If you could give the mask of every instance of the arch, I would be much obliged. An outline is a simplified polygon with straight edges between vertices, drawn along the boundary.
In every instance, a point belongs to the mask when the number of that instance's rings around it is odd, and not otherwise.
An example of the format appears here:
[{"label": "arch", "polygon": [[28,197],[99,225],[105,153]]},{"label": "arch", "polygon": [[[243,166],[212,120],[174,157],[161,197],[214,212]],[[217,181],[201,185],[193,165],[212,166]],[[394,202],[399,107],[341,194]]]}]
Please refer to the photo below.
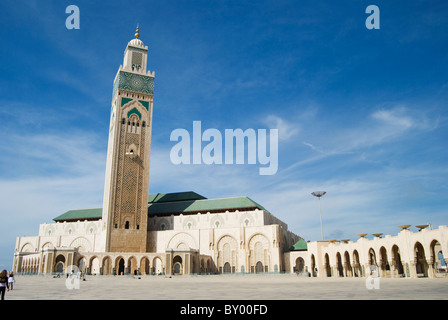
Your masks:
[{"label": "arch", "polygon": [[112,258],[108,256],[105,256],[102,260],[100,273],[104,275],[108,275],[112,274]]},{"label": "arch", "polygon": [[442,252],[442,247],[439,241],[435,239],[430,243],[430,259],[435,275],[441,274],[442,273],[446,273],[446,265],[443,250]]},{"label": "arch", "polygon": [[305,263],[304,259],[302,257],[298,257],[295,262],[295,272],[298,274],[302,274],[304,273]]},{"label": "arch", "polygon": [[173,274],[178,275],[179,275],[183,274],[183,270],[182,257],[178,255],[176,255],[173,259],[173,266],[172,271],[173,269]]},{"label": "arch", "polygon": [[262,273],[264,272],[263,267],[263,263],[260,261],[258,261],[255,266],[255,273]]},{"label": "arch", "polygon": [[223,267],[223,273],[231,273],[232,269],[231,270],[231,266],[229,262],[226,262]]},{"label": "arch", "polygon": [[115,274],[118,275],[124,275],[125,273],[125,261],[123,257],[120,256],[115,259]]},{"label": "arch", "polygon": [[49,225],[45,230],[45,233],[43,233],[47,236],[55,236],[56,234],[55,227],[53,225]]},{"label": "arch", "polygon": [[252,226],[254,225],[254,221],[253,214],[247,213],[247,212],[243,214],[242,214],[239,220],[239,222],[240,226],[247,227]]},{"label": "arch", "polygon": [[349,251],[345,251],[344,256],[344,267],[346,274],[344,274],[348,277],[353,277],[353,270],[350,259],[350,256],[348,252]]},{"label": "arch", "polygon": [[140,273],[143,274],[149,274],[150,272],[150,265],[149,258],[147,257],[142,257],[140,261]]},{"label": "arch", "polygon": [[256,233],[251,237],[249,241],[248,246],[250,257],[250,266],[252,274],[255,271],[256,265],[259,261],[263,264],[266,272],[268,271],[269,257],[269,243],[268,239],[265,235],[260,233]]},{"label": "arch", "polygon": [[189,234],[184,232],[180,232],[173,236],[168,243],[167,248],[168,249],[176,249],[179,244],[181,243],[185,243],[190,248],[194,249],[198,249],[198,247],[196,243],[196,240]]},{"label": "arch", "polygon": [[224,219],[219,215],[214,215],[214,216],[210,221],[210,228],[223,228],[224,226]]},{"label": "arch", "polygon": [[419,277],[428,277],[428,265],[425,256],[425,252],[423,246],[420,242],[416,242],[414,246],[414,258],[415,270],[418,278]]},{"label": "arch", "polygon": [[375,252],[373,248],[370,248],[368,252],[368,261],[369,265],[373,265],[377,266],[377,263],[376,256]]},{"label": "arch", "polygon": [[238,248],[238,244],[237,240],[233,237],[229,235],[224,235],[219,239],[217,243],[218,259],[217,264],[219,269],[221,273],[225,264],[229,262],[231,272],[235,272],[236,268],[237,261],[236,260]]},{"label": "arch", "polygon": [[127,273],[135,275],[137,275],[138,272],[137,261],[136,257],[132,256],[128,258],[128,264]]},{"label": "arch", "polygon": [[155,226],[155,230],[160,231],[171,230],[172,228],[170,223],[168,219],[164,218],[160,218],[162,219],[158,219]]},{"label": "arch", "polygon": [[75,224],[73,223],[67,223],[67,227],[66,225],[64,232],[66,235],[73,235],[76,231]]},{"label": "arch", "polygon": [[42,250],[45,249],[51,249],[55,248],[55,247],[52,242],[49,241],[45,242],[42,246]]},{"label": "arch", "polygon": [[89,267],[89,274],[95,274],[93,275],[100,274],[100,262],[98,257],[96,256],[92,256],[89,260],[88,269]]},{"label": "arch", "polygon": [[177,244],[176,249],[181,250],[189,250],[189,246],[183,242],[181,242]]},{"label": "arch", "polygon": [[196,229],[197,219],[196,217],[190,217],[192,216],[188,217],[183,221],[183,229],[189,230],[192,229]]},{"label": "arch", "polygon": [[387,276],[390,272],[390,266],[388,260],[386,248],[383,245],[380,249],[379,253],[380,255],[379,266],[383,277]]},{"label": "arch", "polygon": [[133,126],[135,126],[135,122],[141,119],[142,117],[142,115],[137,108],[134,107],[134,108],[127,113],[127,115],[129,119]]},{"label": "arch", "polygon": [[55,260],[54,271],[55,272],[59,273],[63,273],[65,270],[65,264],[66,260],[64,255],[61,254],[57,256]]},{"label": "arch", "polygon": [[69,246],[78,249],[79,252],[91,252],[92,250],[91,242],[84,237],[77,237],[71,242]]},{"label": "arch", "polygon": [[93,222],[92,222],[88,224],[85,229],[85,233],[88,234],[96,234],[98,229],[97,225]]},{"label": "arch", "polygon": [[143,105],[136,100],[133,100],[129,99],[129,101],[127,100],[122,101],[122,109],[123,109],[122,114],[126,114],[128,119],[130,119],[132,125],[132,121],[136,122],[142,119],[142,114],[144,114],[147,110]]},{"label": "arch", "polygon": [[153,274],[162,274],[163,272],[163,268],[162,259],[158,256],[153,259],[153,265],[152,270]]},{"label": "arch", "polygon": [[394,271],[395,276],[404,276],[404,268],[402,263],[401,258],[399,247],[395,244],[392,248],[392,264]]},{"label": "arch", "polygon": [[34,252],[34,246],[30,243],[28,242],[24,244],[21,249],[20,252]]}]

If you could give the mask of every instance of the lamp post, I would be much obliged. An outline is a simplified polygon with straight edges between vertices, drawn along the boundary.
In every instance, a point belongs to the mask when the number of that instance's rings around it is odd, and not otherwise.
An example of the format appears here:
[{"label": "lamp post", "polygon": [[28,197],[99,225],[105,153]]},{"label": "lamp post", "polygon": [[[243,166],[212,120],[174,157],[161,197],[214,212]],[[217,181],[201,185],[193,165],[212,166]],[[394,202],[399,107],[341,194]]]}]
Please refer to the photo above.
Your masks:
[{"label": "lamp post", "polygon": [[324,239],[323,229],[322,220],[322,215],[320,199],[322,196],[326,194],[326,192],[324,191],[314,191],[316,192],[312,192],[311,194],[319,199],[319,203],[320,217],[321,228],[322,242]]}]

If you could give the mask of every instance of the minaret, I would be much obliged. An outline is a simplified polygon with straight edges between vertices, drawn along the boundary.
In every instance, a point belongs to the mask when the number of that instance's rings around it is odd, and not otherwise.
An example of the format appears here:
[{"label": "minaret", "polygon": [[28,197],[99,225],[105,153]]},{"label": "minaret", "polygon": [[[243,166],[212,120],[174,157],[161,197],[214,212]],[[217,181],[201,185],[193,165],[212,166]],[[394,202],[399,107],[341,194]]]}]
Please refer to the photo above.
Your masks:
[{"label": "minaret", "polygon": [[128,43],[124,53],[124,63],[119,68],[114,81],[112,99],[104,193],[102,218],[103,224],[103,244],[106,252],[146,252],[147,246],[147,215],[150,153],[152,120],[154,79],[155,73],[147,71],[147,61],[148,49],[139,38],[139,29],[138,26],[134,38]]}]

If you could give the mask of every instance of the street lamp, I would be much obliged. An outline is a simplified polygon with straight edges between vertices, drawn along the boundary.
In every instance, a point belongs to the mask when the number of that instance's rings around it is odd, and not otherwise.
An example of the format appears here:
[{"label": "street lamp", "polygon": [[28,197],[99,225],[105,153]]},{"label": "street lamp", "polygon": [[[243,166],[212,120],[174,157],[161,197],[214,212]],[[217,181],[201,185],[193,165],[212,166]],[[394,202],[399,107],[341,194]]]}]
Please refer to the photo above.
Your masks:
[{"label": "street lamp", "polygon": [[323,229],[322,222],[322,214],[320,200],[321,197],[327,193],[324,191],[316,191],[311,193],[312,195],[319,198],[319,202],[320,216],[321,230],[322,238],[322,242],[324,239]]}]

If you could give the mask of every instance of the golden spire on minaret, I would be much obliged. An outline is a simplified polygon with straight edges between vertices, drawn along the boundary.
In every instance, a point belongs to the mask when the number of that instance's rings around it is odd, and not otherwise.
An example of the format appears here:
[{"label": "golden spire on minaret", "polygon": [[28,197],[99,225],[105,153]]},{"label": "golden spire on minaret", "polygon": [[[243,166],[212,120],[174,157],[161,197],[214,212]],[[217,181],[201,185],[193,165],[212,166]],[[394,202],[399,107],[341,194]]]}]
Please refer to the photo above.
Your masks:
[{"label": "golden spire on minaret", "polygon": [[137,25],[136,33],[135,34],[135,38],[138,39],[139,37],[139,26]]}]

